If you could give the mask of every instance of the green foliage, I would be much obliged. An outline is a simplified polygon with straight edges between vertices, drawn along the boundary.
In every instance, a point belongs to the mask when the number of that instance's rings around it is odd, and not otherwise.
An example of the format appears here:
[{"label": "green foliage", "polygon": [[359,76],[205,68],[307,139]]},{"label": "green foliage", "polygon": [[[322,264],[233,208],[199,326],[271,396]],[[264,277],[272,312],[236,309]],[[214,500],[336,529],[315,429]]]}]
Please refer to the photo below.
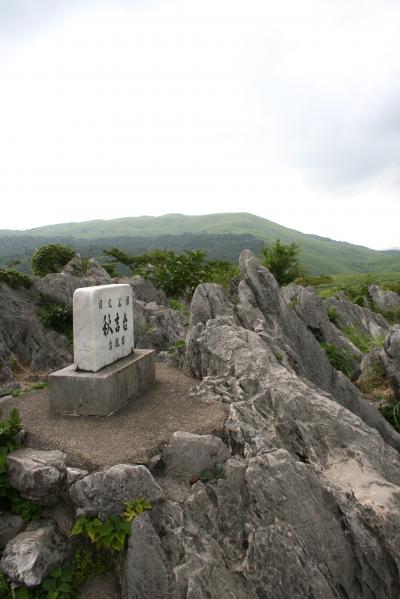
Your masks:
[{"label": "green foliage", "polygon": [[87,580],[96,574],[101,575],[105,575],[110,568],[110,561],[107,554],[103,552],[95,552],[91,547],[89,548],[82,545],[77,547],[75,550],[73,560],[73,580],[75,589],[80,589]]},{"label": "green foliage", "polygon": [[116,270],[116,266],[115,264],[111,262],[106,262],[108,263],[104,263],[101,265],[106,271],[110,276],[110,277],[114,278],[118,276],[118,274]]},{"label": "green foliage", "polygon": [[180,353],[180,352],[184,351],[185,347],[185,340],[181,339],[179,339],[175,341],[175,342],[169,349],[169,353],[174,354]]},{"label": "green foliage", "polygon": [[39,313],[39,317],[43,324],[48,328],[50,328],[66,336],[72,342],[73,328],[73,324],[72,307],[66,304],[52,302],[41,309]]},{"label": "green foliage", "polygon": [[332,285],[334,281],[332,276],[324,274],[314,276],[304,273],[302,276],[298,277],[295,281],[296,284],[304,286],[312,286],[314,287],[322,285]]},{"label": "green foliage", "polygon": [[23,287],[27,288],[31,287],[32,283],[31,278],[24,274],[16,270],[12,269],[4,269],[0,268],[0,281],[8,285],[9,287],[14,288]]},{"label": "green foliage", "polygon": [[210,469],[206,469],[201,472],[198,477],[194,477],[191,482],[192,484],[198,480],[205,483],[215,481],[224,478],[224,465],[220,463],[215,463]]},{"label": "green foliage", "polygon": [[205,252],[199,250],[185,251],[179,255],[171,250],[163,250],[155,249],[140,255],[130,256],[117,248],[112,248],[103,252],[114,259],[114,264],[119,263],[129,267],[134,273],[152,281],[156,288],[163,289],[167,296],[175,298],[191,296],[199,283],[210,282],[218,283],[224,286],[228,286],[232,277],[238,275],[238,267],[225,260],[217,260],[207,261]]},{"label": "green foliage", "polygon": [[0,422],[0,448],[8,453],[13,451],[18,448],[18,444],[17,435],[21,429],[21,421],[19,413],[17,409],[13,408],[6,419]]},{"label": "green foliage", "polygon": [[104,522],[98,518],[88,518],[81,516],[77,519],[71,531],[71,535],[83,535],[89,539],[98,549],[106,549],[112,552],[116,551],[119,552],[124,549],[126,539],[131,534],[131,523],[123,519],[119,516],[115,514],[111,514],[111,516]]},{"label": "green foliage", "polygon": [[328,305],[327,308],[327,316],[330,322],[336,326],[339,327],[340,322],[339,317],[339,315],[335,307]]},{"label": "green foliage", "polygon": [[60,271],[76,254],[75,250],[71,247],[56,243],[52,244],[46,245],[35,250],[32,256],[31,262],[31,266],[33,274],[39,276],[44,276],[51,273],[55,273]]},{"label": "green foliage", "polygon": [[38,381],[26,388],[18,388],[12,391],[12,397],[16,397],[27,394],[28,393],[35,390],[40,390],[48,387],[48,383],[45,381]]},{"label": "green foliage", "polygon": [[9,507],[12,512],[20,516],[26,522],[30,522],[34,520],[38,520],[41,516],[42,512],[42,507],[28,500],[22,498],[16,490],[8,487],[7,494],[7,499],[9,503]]},{"label": "green foliage", "polygon": [[173,299],[171,299],[170,302],[171,309],[172,309],[179,312],[185,316],[189,316],[190,313],[189,306],[185,303],[179,300]]},{"label": "green foliage", "polygon": [[279,285],[285,285],[297,279],[301,274],[301,269],[298,258],[300,251],[300,247],[297,243],[283,244],[278,238],[274,244],[265,246],[262,251],[262,265],[267,267],[274,276]]},{"label": "green foliage", "polygon": [[384,339],[380,337],[373,337],[363,332],[356,328],[352,327],[346,327],[341,329],[351,342],[363,353],[367,353],[373,349],[383,347]]},{"label": "green foliage", "polygon": [[226,288],[229,288],[231,281],[234,277],[238,276],[240,272],[238,266],[226,260],[210,260],[207,264],[207,282],[219,284]]},{"label": "green foliage", "polygon": [[393,405],[387,405],[380,407],[380,412],[391,425],[400,433],[400,402],[398,402]]},{"label": "green foliage", "polygon": [[122,515],[126,521],[131,522],[137,516],[143,513],[148,510],[150,510],[152,506],[146,499],[142,497],[138,497],[137,499],[133,500],[129,500],[125,502],[125,510]]},{"label": "green foliage", "polygon": [[331,364],[335,369],[340,371],[344,373],[347,377],[351,377],[355,366],[355,362],[353,356],[347,351],[332,344],[326,343],[322,343],[321,346],[324,350]]}]

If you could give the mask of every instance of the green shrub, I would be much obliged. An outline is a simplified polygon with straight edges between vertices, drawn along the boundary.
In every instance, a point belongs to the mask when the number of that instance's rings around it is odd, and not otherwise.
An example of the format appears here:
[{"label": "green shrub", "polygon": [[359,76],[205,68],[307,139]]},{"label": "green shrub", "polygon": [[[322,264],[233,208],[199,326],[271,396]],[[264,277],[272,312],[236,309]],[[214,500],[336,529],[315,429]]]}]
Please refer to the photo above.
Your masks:
[{"label": "green shrub", "polygon": [[288,244],[286,245],[281,243],[279,239],[277,239],[274,244],[265,246],[262,251],[262,256],[261,263],[268,268],[275,278],[279,285],[286,285],[298,278],[302,274],[302,270],[298,258],[300,251],[300,246],[295,243]]},{"label": "green shrub", "polygon": [[171,309],[175,310],[179,312],[185,316],[189,316],[190,313],[189,306],[185,303],[179,300],[173,299],[171,299],[170,302]]},{"label": "green shrub", "polygon": [[368,353],[371,349],[383,347],[384,339],[381,337],[373,337],[356,328],[352,327],[346,327],[341,329],[342,331],[355,346],[363,353]]},{"label": "green shrub", "polygon": [[13,397],[17,397],[23,395],[24,395],[32,391],[37,390],[43,389],[48,387],[48,383],[44,381],[40,381],[34,383],[28,387],[23,389],[24,388],[18,388],[12,391],[12,393],[11,393]]},{"label": "green shrub", "polygon": [[322,343],[321,346],[324,350],[331,364],[335,369],[340,371],[346,375],[347,377],[351,377],[355,366],[355,362],[353,356],[347,351],[332,344],[326,343]]},{"label": "green shrub", "polygon": [[39,313],[39,318],[45,326],[54,330],[64,335],[72,342],[73,330],[73,318],[72,307],[66,304],[57,303],[53,302],[42,308]]},{"label": "green shrub", "polygon": [[73,563],[73,575],[74,587],[79,590],[87,580],[96,574],[104,576],[111,569],[111,564],[108,555],[103,552],[96,552],[91,548],[83,546],[79,546],[74,550]]},{"label": "green shrub", "polygon": [[328,304],[327,309],[327,316],[330,322],[336,326],[339,327],[339,316],[338,312],[336,308]]},{"label": "green shrub", "polygon": [[39,276],[44,276],[48,274],[59,272],[70,260],[76,256],[76,252],[71,247],[60,244],[49,244],[36,249],[32,256],[31,262],[31,266],[33,274]]},{"label": "green shrub", "polygon": [[110,277],[114,278],[118,276],[118,274],[116,270],[116,266],[114,263],[108,262],[106,263],[104,263],[101,265],[106,271],[110,276]]},{"label": "green shrub", "polygon": [[392,405],[387,405],[380,407],[380,412],[391,425],[400,433],[400,401]]},{"label": "green shrub", "polygon": [[22,287],[27,288],[31,287],[32,281],[28,276],[16,270],[12,269],[0,269],[0,281],[8,285],[9,287],[14,288]]}]

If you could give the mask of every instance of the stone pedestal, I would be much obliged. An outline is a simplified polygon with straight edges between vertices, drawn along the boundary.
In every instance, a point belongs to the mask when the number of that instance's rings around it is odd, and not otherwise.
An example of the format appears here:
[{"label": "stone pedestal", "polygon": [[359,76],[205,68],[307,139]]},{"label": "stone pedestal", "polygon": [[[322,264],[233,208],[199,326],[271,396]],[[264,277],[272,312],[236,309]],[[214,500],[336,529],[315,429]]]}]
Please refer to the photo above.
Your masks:
[{"label": "stone pedestal", "polygon": [[96,372],[78,371],[71,365],[48,376],[50,410],[52,414],[70,415],[107,416],[118,410],[136,397],[146,388],[152,385],[155,379],[155,358],[156,352],[152,350],[141,350],[137,349],[134,353]]}]

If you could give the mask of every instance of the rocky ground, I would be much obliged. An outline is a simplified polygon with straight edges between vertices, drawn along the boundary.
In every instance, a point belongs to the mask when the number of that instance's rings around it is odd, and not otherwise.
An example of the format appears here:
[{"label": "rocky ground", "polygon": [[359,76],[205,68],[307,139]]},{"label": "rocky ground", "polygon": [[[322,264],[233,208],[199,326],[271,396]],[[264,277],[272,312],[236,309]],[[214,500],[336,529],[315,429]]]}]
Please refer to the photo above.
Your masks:
[{"label": "rocky ground", "polygon": [[[397,599],[400,595],[399,554],[400,524],[400,436],[346,376],[332,367],[320,343],[331,343],[351,353],[359,366],[353,380],[362,378],[374,360],[380,361],[395,396],[399,396],[400,329],[366,308],[352,305],[341,296],[323,303],[312,290],[293,286],[281,291],[273,277],[247,250],[240,257],[241,280],[228,292],[216,284],[200,285],[193,296],[189,323],[161,297],[136,296],[138,344],[154,343],[168,362],[174,361],[198,381],[191,393],[191,401],[221,404],[227,411],[227,418],[218,435],[196,434],[183,430],[175,432],[156,457],[143,464],[120,464],[90,473],[70,466],[68,453],[21,448],[7,457],[9,481],[22,495],[46,506],[43,519],[27,527],[10,513],[2,516],[4,550],[0,567],[14,583],[36,586],[55,565],[68,561],[72,546],[68,533],[77,514],[105,518],[113,512],[120,513],[126,500],[145,495],[153,508],[134,519],[127,549],[115,559],[107,596],[134,599],[272,598],[277,599]],[[2,332],[2,346],[27,365],[29,360],[20,343],[25,317],[14,307],[8,315],[19,319],[12,334]],[[355,328],[383,342],[371,350],[369,358],[343,334],[343,328]],[[40,349],[30,343],[31,367],[42,367],[43,351],[53,342],[46,331],[33,330],[44,338]],[[60,339],[50,367],[57,366],[67,358]],[[184,352],[167,351],[183,334],[187,336]],[[26,308],[26,326],[38,326],[32,309]],[[65,289],[71,289],[70,273],[58,277]],[[88,596],[95,597],[101,581],[94,579]],[[201,473],[215,469],[216,476],[207,478]],[[27,294],[21,291],[21,302],[29,303]]]}]

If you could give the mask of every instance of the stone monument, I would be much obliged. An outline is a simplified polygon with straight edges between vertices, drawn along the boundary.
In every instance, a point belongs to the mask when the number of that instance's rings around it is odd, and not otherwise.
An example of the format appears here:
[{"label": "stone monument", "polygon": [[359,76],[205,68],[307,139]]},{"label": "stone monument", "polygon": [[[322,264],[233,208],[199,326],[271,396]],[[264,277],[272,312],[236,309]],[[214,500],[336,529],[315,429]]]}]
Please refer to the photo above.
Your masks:
[{"label": "stone monument", "polygon": [[119,409],[137,396],[144,389],[155,381],[155,350],[134,350],[133,301],[131,286],[127,284],[118,284],[82,288],[76,290],[73,297],[74,364],[54,373],[49,376],[49,397],[50,409],[53,414],[68,415],[86,415],[107,416]]}]

